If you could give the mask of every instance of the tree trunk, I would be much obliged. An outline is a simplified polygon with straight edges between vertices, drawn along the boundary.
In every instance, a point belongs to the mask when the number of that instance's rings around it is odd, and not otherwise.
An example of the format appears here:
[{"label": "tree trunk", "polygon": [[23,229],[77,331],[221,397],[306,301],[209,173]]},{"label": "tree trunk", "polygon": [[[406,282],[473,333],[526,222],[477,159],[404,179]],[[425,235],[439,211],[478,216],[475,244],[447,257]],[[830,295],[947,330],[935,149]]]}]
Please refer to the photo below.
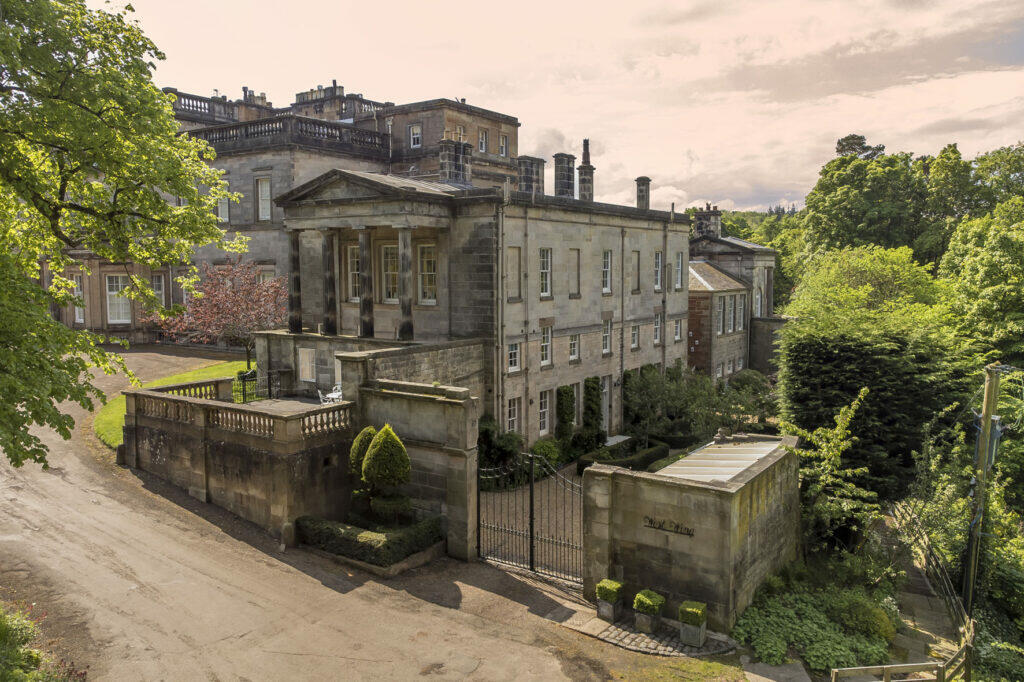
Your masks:
[{"label": "tree trunk", "polygon": [[252,345],[246,342],[245,346],[246,355],[247,371],[251,369],[251,357]]}]

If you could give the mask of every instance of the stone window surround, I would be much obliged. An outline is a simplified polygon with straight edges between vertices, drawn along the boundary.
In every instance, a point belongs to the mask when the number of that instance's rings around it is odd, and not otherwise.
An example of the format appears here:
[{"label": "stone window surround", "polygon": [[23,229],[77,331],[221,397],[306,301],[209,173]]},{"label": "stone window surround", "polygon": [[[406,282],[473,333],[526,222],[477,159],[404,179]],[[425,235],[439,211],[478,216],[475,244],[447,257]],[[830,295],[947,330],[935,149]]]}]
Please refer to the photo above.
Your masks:
[{"label": "stone window surround", "polygon": [[544,436],[548,434],[550,429],[551,396],[552,392],[550,388],[539,392],[538,397],[538,419],[539,435]]},{"label": "stone window surround", "polygon": [[[581,334],[579,333],[569,334],[568,348],[569,356],[569,362],[573,363],[577,363],[581,361],[580,347],[581,343]],[[575,348],[575,354],[574,351],[574,346]]]},{"label": "stone window surround", "polygon": [[631,350],[639,350],[640,344],[640,324],[632,324],[631,327],[630,346]]},{"label": "stone window surround", "polygon": [[80,306],[73,306],[73,318],[75,323],[80,324],[85,324],[85,309],[86,303],[84,295],[84,276],[80,273],[71,275],[71,278],[74,283],[74,295],[78,298],[82,299],[84,305]]},{"label": "stone window surround", "polygon": [[553,327],[549,325],[541,327],[540,335],[540,366],[547,367],[553,364],[552,350],[553,336]]},{"label": "stone window surround", "polygon": [[[131,307],[131,300],[119,293],[130,286],[130,277],[126,274],[106,274],[104,279],[105,287],[107,308],[106,315],[108,324],[131,324],[132,320]],[[115,306],[111,305],[112,299],[121,299],[116,302],[117,313],[124,313],[122,306],[127,306],[127,317],[119,316],[114,318],[115,312]],[[111,291],[112,280],[116,280],[116,291]]]},{"label": "stone window surround", "polygon": [[[254,222],[270,222],[273,216],[272,195],[272,180],[270,174],[265,173],[253,176],[254,190]],[[266,212],[263,211],[264,205],[263,197],[261,191],[261,187],[266,187]]]},{"label": "stone window surround", "polygon": [[664,258],[662,250],[656,250],[654,253],[654,287],[655,291],[661,291],[662,289],[664,272]]},{"label": "stone window surround", "polygon": [[522,369],[521,354],[522,351],[520,342],[511,342],[507,344],[506,361],[506,366],[508,374],[518,373]]},{"label": "stone window surround", "polygon": [[409,147],[413,149],[417,149],[422,147],[423,139],[423,128],[421,120],[416,122],[409,123],[407,127],[408,135]]},{"label": "stone window surround", "polygon": [[601,289],[603,295],[611,295],[613,292],[612,286],[613,272],[613,252],[609,249],[602,250],[601,273]]},{"label": "stone window surround", "polygon": [[683,287],[683,273],[685,269],[684,264],[684,253],[680,251],[676,253],[676,268],[674,276],[675,280],[675,290],[681,290]]},{"label": "stone window surround", "polygon": [[521,404],[521,399],[518,397],[508,398],[506,409],[506,431],[514,433],[519,433]]},{"label": "stone window surround", "polygon": [[540,247],[538,257],[539,279],[539,294],[542,299],[548,299],[553,297],[552,275],[553,263],[553,253],[551,248],[547,247]]}]

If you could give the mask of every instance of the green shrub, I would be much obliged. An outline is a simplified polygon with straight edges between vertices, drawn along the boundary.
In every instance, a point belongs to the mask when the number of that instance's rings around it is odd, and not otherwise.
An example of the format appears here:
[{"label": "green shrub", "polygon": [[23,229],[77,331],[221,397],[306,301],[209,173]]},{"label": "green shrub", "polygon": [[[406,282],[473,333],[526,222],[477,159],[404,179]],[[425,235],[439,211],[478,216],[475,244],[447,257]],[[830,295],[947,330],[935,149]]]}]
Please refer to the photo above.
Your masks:
[{"label": "green shrub", "polygon": [[607,434],[602,430],[588,427],[584,427],[574,434],[570,440],[571,450],[575,453],[589,453],[601,447],[607,441]]},{"label": "green shrub", "polygon": [[521,435],[511,432],[500,432],[497,423],[491,415],[484,415],[480,420],[478,439],[478,456],[481,467],[492,467],[506,464],[522,451],[523,443]]},{"label": "green shrub", "polygon": [[568,446],[573,434],[576,409],[574,392],[572,386],[560,386],[556,392],[556,400],[555,411],[556,417],[555,436],[564,446]]},{"label": "green shrub", "polygon": [[378,431],[374,426],[370,425],[362,429],[353,441],[350,451],[349,460],[350,471],[357,476],[361,481],[363,464],[367,450]]},{"label": "green shrub", "polygon": [[413,513],[411,499],[405,495],[391,495],[387,496],[377,496],[370,498],[369,505],[371,512],[378,518],[385,521],[395,521],[412,518]]},{"label": "green shrub", "polygon": [[665,597],[649,589],[645,589],[637,593],[634,599],[633,608],[636,612],[653,616],[659,615],[666,601]]},{"label": "green shrub", "polygon": [[701,602],[691,601],[684,601],[679,605],[678,614],[678,619],[681,623],[699,627],[706,622],[706,604]]},{"label": "green shrub", "polygon": [[340,522],[330,521],[310,516],[303,516],[296,520],[296,530],[299,541],[327,552],[344,556],[380,566],[389,566],[411,555],[424,550],[443,539],[441,518],[437,516],[429,517],[407,526],[395,528],[380,527],[374,530]]},{"label": "green shrub", "polygon": [[49,679],[39,669],[43,661],[41,652],[27,646],[39,634],[36,625],[26,614],[18,611],[6,611],[0,605],[0,680],[38,680]]},{"label": "green shrub", "polygon": [[409,481],[411,474],[411,464],[408,454],[404,445],[391,428],[388,423],[374,436],[368,448],[363,462],[362,475],[363,479],[373,490],[400,485]]},{"label": "green shrub", "polygon": [[[789,648],[796,650],[813,670],[822,671],[833,668],[884,664],[889,661],[889,635],[894,632],[888,602],[894,579],[883,562],[867,557],[842,554],[836,557],[816,561],[811,565],[799,563],[791,565],[765,582],[758,591],[751,606],[740,616],[731,636],[748,645],[762,661],[774,665],[784,664]],[[879,585],[870,592],[864,587],[837,588],[836,585]]]},{"label": "green shrub", "polygon": [[596,595],[598,599],[611,603],[615,603],[621,598],[622,594],[623,584],[617,581],[607,578],[600,581],[596,586]]},{"label": "green shrub", "polygon": [[556,470],[561,466],[562,460],[562,454],[558,441],[551,438],[546,438],[536,441],[531,449],[532,453],[542,457]]},{"label": "green shrub", "polygon": [[654,435],[654,439],[663,443],[674,449],[688,448],[695,444],[695,440],[691,435],[677,434]]}]

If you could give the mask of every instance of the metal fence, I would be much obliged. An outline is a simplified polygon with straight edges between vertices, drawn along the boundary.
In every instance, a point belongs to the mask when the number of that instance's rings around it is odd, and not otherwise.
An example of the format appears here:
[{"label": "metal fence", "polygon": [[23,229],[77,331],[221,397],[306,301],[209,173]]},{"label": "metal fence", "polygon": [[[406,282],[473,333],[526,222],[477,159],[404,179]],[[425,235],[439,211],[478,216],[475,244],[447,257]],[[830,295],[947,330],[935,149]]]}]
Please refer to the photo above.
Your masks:
[{"label": "metal fence", "polygon": [[255,370],[248,372],[239,374],[232,383],[232,398],[234,403],[245,403],[272,398],[279,398],[281,393],[280,372],[272,371],[266,374],[257,374]]}]

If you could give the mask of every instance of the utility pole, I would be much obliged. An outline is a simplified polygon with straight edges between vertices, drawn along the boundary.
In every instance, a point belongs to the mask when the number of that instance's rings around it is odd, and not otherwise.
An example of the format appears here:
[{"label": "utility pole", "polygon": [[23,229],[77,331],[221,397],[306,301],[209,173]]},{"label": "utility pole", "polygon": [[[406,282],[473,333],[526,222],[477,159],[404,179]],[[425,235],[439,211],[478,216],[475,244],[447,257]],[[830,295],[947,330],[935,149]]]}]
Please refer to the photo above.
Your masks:
[{"label": "utility pole", "polygon": [[975,480],[966,567],[965,566],[963,593],[965,610],[968,618],[972,616],[975,589],[980,549],[982,524],[987,496],[987,487],[989,456],[993,435],[993,417],[998,400],[1000,377],[1000,363],[993,363],[985,367],[984,401],[980,418],[975,467]]}]

